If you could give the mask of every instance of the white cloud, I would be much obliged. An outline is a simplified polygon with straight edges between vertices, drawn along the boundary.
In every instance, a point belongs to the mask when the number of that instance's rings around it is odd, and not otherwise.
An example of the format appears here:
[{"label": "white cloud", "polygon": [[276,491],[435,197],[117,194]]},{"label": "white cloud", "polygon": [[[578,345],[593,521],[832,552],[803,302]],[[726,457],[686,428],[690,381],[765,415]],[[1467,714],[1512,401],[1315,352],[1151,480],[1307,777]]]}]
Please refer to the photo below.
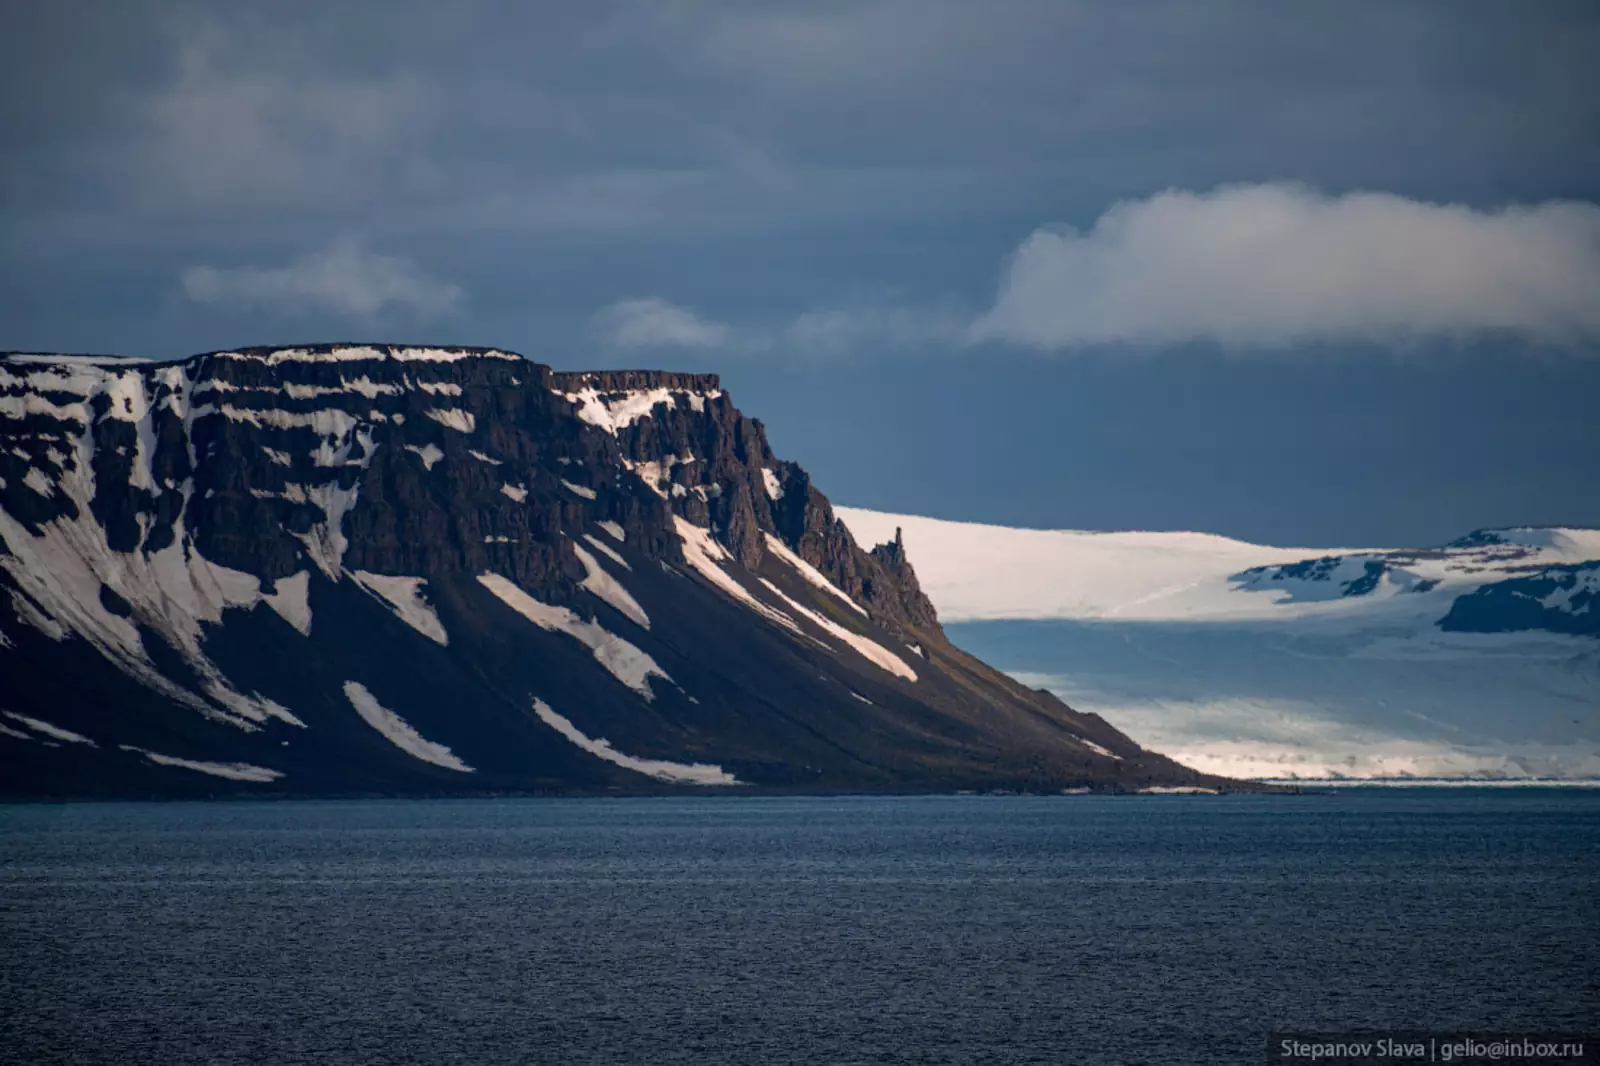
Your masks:
[{"label": "white cloud", "polygon": [[720,347],[728,341],[732,332],[727,325],[702,318],[693,311],[659,298],[652,297],[622,300],[604,307],[593,316],[590,326],[604,343],[615,348],[659,348],[663,347],[708,348]]},{"label": "white cloud", "polygon": [[869,349],[881,351],[934,346],[946,347],[961,342],[967,323],[966,318],[955,310],[904,306],[853,306],[853,307],[811,310],[796,317],[785,330],[784,337],[789,346],[805,351],[833,354]]},{"label": "white cloud", "polygon": [[133,107],[138,140],[110,161],[123,182],[131,180],[145,204],[185,212],[250,212],[274,208],[310,209],[321,212],[372,202],[376,197],[421,180],[412,150],[434,127],[438,112],[437,88],[410,70],[392,76],[363,78],[337,62],[317,62],[298,35],[210,23],[181,30],[173,76]]},{"label": "white cloud", "polygon": [[1019,246],[1006,269],[993,307],[972,324],[969,337],[1050,349],[1099,343],[1172,343],[1203,338],[1240,347],[1335,340],[1398,341],[1416,337],[1506,331],[1562,342],[1600,333],[1600,205],[1558,201],[1486,212],[1371,192],[1331,198],[1293,184],[1229,185],[1204,194],[1176,191],[1112,206],[1086,233],[1063,227],[1038,229]]},{"label": "white cloud", "polygon": [[367,317],[394,306],[423,318],[447,313],[459,303],[463,292],[458,286],[428,278],[411,260],[371,253],[352,240],[340,240],[323,250],[302,257],[285,266],[220,268],[198,264],[185,270],[179,279],[185,296],[199,303],[269,306],[291,311],[331,311]]}]

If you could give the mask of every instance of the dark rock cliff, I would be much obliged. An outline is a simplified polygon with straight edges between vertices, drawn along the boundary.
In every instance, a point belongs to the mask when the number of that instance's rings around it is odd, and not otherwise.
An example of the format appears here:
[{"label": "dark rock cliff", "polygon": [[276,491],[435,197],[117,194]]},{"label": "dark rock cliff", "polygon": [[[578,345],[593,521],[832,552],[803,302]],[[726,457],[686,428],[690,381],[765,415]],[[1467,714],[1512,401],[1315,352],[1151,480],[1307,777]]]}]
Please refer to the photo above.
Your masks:
[{"label": "dark rock cliff", "polygon": [[29,795],[643,790],[736,785],[780,788],[1127,787],[1215,782],[1143,750],[1100,720],[1019,685],[948,644],[901,543],[860,547],[800,466],[773,456],[761,424],[739,412],[714,376],[651,371],[559,372],[497,349],[322,345],[209,353],[173,364],[12,354],[0,367],[0,792]]}]

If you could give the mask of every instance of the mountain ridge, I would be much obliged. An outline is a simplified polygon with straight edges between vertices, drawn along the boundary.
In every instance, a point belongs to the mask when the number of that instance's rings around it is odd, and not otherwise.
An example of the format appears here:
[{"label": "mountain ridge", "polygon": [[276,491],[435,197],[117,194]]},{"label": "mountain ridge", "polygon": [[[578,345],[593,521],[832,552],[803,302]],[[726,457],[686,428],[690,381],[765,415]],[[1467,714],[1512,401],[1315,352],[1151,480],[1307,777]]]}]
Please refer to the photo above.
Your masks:
[{"label": "mountain ridge", "polygon": [[23,353],[0,356],[0,772],[0,790],[16,795],[314,794],[644,791],[733,785],[790,790],[1233,787],[1140,748],[1106,723],[1000,674],[948,642],[901,543],[860,547],[803,468],[773,455],[761,424],[737,411],[715,375],[654,371],[557,371],[501,349],[340,343],[219,350],[165,363]]}]

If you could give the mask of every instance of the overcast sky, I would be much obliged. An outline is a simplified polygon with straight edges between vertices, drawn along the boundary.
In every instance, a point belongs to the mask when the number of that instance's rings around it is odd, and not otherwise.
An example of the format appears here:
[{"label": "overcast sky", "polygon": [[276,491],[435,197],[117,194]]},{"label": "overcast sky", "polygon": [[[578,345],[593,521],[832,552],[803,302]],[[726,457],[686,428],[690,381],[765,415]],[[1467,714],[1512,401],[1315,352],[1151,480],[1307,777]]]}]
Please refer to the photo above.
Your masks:
[{"label": "overcast sky", "polygon": [[784,456],[803,462],[835,502],[961,519],[1080,528],[1188,528],[1313,547],[1436,543],[1485,525],[1600,521],[1600,8],[1588,0],[1282,3],[881,0],[857,3],[218,3],[60,0],[9,6],[0,46],[0,347],[165,356],[250,344],[355,338],[501,345],[558,367],[639,366],[716,370]]}]

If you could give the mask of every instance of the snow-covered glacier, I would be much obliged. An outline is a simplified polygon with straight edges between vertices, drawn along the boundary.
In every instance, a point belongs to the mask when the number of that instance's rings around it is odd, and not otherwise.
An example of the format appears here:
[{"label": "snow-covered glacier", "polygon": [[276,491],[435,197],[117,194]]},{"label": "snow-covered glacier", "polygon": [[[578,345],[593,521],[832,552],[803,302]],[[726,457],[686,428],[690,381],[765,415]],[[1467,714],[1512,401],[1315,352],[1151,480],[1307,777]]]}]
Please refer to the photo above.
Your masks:
[{"label": "snow-covered glacier", "polygon": [[1334,549],[1272,548],[1202,533],[1032,530],[842,508],[836,511],[864,544],[901,535],[953,640],[1029,685],[1050,689],[1079,709],[1099,713],[1136,740],[1205,772],[1266,779],[1600,780],[1600,530],[1550,527],[1482,530],[1435,549]]}]

